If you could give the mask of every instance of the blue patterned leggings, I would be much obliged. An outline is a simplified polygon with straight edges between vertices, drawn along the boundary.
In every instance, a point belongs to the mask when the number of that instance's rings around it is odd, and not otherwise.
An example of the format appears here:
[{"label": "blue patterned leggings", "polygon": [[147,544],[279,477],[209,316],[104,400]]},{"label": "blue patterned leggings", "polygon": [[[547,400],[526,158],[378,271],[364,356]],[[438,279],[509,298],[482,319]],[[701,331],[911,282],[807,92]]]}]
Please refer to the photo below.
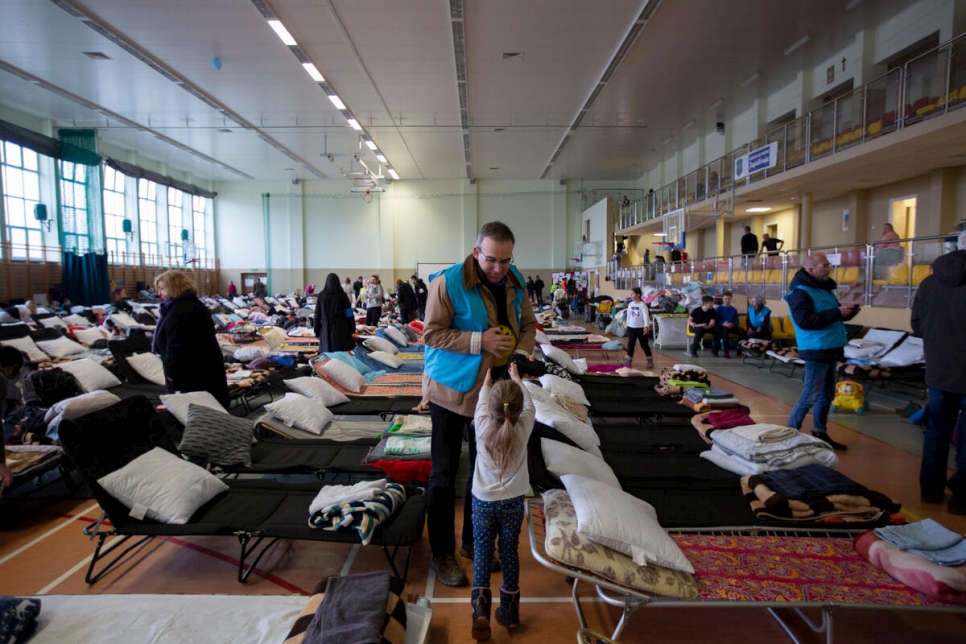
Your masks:
[{"label": "blue patterned leggings", "polygon": [[499,532],[499,551],[503,580],[503,589],[511,593],[519,590],[519,561],[518,550],[520,530],[523,522],[524,498],[522,495],[514,498],[492,502],[481,501],[474,496],[472,500],[472,510],[474,545],[474,575],[473,588],[489,588],[491,567],[497,535]]}]

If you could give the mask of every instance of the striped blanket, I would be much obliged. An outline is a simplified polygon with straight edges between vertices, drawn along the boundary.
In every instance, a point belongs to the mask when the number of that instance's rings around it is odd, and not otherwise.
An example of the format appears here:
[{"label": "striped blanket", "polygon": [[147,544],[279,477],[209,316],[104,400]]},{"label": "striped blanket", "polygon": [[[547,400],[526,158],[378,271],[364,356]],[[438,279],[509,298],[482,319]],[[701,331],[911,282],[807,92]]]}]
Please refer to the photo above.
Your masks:
[{"label": "striped blanket", "polygon": [[343,531],[354,530],[358,532],[362,545],[368,545],[377,527],[401,507],[406,499],[405,487],[397,483],[387,483],[385,491],[377,492],[371,499],[346,501],[328,506],[317,511],[310,516],[309,523],[311,527],[332,531]]}]

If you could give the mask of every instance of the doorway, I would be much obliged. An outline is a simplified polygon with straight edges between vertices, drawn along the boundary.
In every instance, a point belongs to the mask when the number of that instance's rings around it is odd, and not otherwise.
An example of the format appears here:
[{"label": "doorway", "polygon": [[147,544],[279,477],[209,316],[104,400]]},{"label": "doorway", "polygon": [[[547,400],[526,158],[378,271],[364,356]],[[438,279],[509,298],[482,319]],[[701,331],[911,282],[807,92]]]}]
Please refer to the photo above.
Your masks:
[{"label": "doorway", "polygon": [[889,220],[900,239],[914,238],[915,234],[915,225],[917,202],[917,196],[912,196],[890,200],[890,207]]},{"label": "doorway", "polygon": [[246,272],[241,274],[241,279],[242,285],[240,291],[241,294],[251,294],[253,291],[256,278],[261,280],[262,284],[267,284],[267,272]]}]

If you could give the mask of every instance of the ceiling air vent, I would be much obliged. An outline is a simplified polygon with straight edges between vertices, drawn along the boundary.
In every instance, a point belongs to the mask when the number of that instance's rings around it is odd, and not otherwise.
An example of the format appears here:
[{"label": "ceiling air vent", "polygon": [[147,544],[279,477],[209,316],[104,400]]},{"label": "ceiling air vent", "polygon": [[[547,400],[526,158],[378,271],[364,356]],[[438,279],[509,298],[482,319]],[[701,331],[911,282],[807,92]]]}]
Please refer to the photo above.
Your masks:
[{"label": "ceiling air vent", "polygon": [[95,52],[81,52],[86,56],[92,60],[110,60],[110,57],[105,54],[101,52]]}]

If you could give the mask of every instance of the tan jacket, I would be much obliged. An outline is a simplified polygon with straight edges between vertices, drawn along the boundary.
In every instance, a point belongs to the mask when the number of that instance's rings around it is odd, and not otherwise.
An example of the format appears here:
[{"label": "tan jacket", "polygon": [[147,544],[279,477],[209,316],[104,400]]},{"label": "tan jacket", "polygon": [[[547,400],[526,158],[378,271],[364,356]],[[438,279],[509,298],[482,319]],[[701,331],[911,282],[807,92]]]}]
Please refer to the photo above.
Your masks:
[{"label": "tan jacket", "polygon": [[[455,310],[447,293],[445,277],[441,275],[430,283],[425,315],[424,340],[427,346],[460,353],[481,353],[479,334],[450,328]],[[468,417],[473,417],[480,390],[487,371],[492,365],[493,355],[482,351],[482,362],[476,382],[469,392],[459,392],[431,379],[425,374],[423,378],[423,398],[453,412]],[[521,304],[521,317],[520,328],[516,328],[516,321],[513,312],[513,300],[517,289],[525,290],[524,284],[519,283],[512,272],[508,272],[506,279],[507,308],[511,327],[517,340],[515,351],[530,356],[533,352],[535,343],[536,319],[525,295]],[[470,254],[464,262],[462,272],[465,288],[470,289],[478,286],[488,314],[487,328],[498,326],[496,304],[491,293],[482,283],[476,269],[476,260]],[[475,336],[475,346],[471,348]]]}]

